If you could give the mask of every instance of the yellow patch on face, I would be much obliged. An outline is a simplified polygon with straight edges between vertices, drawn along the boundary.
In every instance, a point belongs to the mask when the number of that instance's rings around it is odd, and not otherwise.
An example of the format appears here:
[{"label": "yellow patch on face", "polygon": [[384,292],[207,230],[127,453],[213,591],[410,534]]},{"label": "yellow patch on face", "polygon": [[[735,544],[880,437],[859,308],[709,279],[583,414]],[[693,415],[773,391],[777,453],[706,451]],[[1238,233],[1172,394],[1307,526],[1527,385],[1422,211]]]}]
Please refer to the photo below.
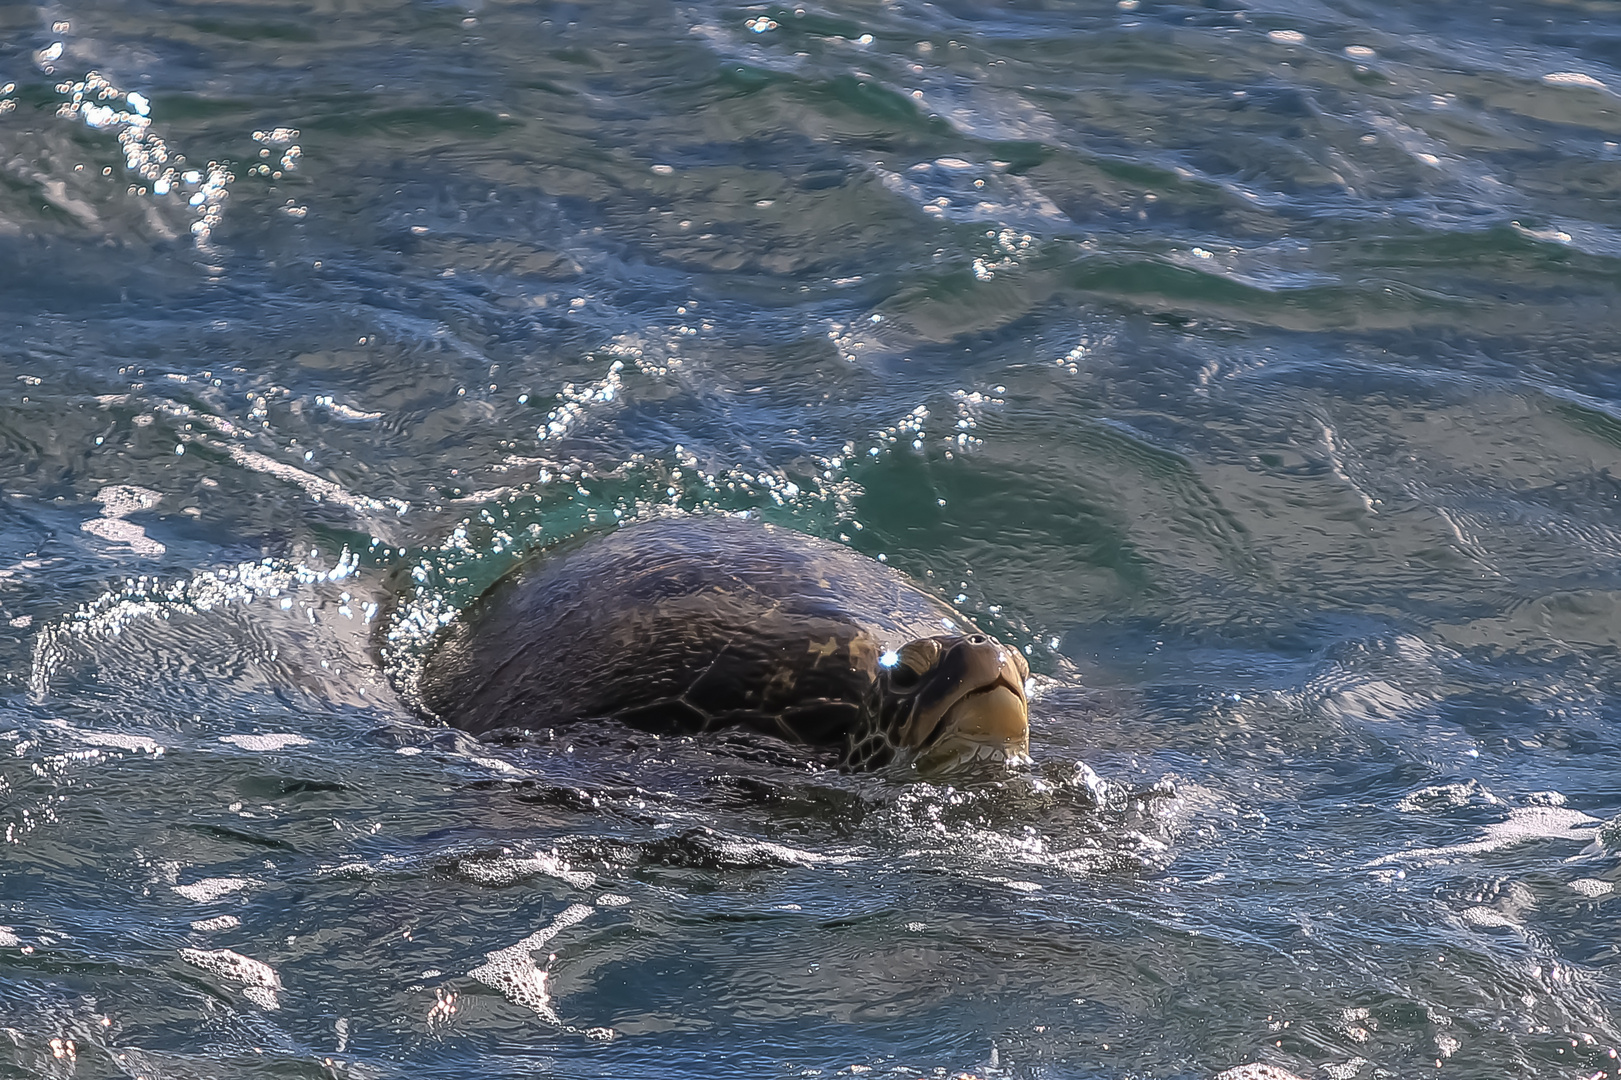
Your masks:
[{"label": "yellow patch on face", "polygon": [[768,700],[773,700],[792,693],[797,683],[796,674],[791,670],[785,667],[776,672],[763,689],[763,699]]},{"label": "yellow patch on face", "polygon": [[821,661],[834,655],[838,649],[838,642],[835,637],[831,637],[824,642],[812,642],[808,647],[808,652],[816,657],[811,666],[816,667]]},{"label": "yellow patch on face", "polygon": [[863,634],[851,640],[848,647],[851,666],[857,670],[871,673],[876,666],[880,651],[878,644]]}]

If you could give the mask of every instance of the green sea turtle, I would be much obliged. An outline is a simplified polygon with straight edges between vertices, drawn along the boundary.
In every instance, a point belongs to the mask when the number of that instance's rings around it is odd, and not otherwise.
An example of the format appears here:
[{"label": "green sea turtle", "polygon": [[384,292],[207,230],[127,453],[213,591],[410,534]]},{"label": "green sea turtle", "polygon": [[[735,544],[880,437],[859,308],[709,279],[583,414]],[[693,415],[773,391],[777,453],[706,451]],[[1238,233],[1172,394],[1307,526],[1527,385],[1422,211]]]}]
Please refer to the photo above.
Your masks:
[{"label": "green sea turtle", "polygon": [[476,734],[609,719],[658,732],[703,732],[733,725],[756,729],[799,743],[841,746],[846,767],[865,769],[908,760],[933,769],[976,759],[1013,760],[1027,753],[1027,663],[1021,654],[979,631],[967,618],[896,571],[839,545],[751,520],[700,514],[651,520],[521,564],[469,605],[434,641],[415,685],[418,700],[446,723]]}]

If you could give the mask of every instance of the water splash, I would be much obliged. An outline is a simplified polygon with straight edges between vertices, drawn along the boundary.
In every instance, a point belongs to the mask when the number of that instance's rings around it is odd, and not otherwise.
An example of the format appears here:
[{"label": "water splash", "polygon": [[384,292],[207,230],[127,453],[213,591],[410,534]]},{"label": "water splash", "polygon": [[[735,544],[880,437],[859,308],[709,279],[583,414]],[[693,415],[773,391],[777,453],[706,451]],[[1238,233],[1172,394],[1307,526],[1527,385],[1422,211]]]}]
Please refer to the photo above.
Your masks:
[{"label": "water splash", "polygon": [[[198,167],[188,167],[187,156],[175,150],[154,130],[150,102],[142,93],[119,88],[100,72],[90,71],[82,79],[60,82],[55,89],[67,99],[58,106],[57,116],[81,122],[89,128],[114,134],[124,155],[124,170],[131,176],[130,195],[163,199],[174,205],[185,205],[194,216],[189,232],[200,251],[212,252],[211,238],[223,220],[224,208],[234,176],[224,164],[211,160]],[[94,224],[96,216],[86,203],[64,202],[63,207],[86,224]]]}]

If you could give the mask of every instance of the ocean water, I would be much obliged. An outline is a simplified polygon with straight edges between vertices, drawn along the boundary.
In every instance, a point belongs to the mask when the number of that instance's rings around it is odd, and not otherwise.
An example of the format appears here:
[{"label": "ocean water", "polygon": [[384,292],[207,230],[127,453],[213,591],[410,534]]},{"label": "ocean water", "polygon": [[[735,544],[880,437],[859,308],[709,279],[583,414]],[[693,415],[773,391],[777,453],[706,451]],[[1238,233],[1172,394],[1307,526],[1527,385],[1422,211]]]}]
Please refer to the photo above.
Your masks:
[{"label": "ocean water", "polygon": [[[1337,1080],[1618,1076],[1621,864],[1621,7],[1599,0],[1508,3],[855,0],[813,4],[71,0],[0,5],[0,1077],[917,1077]],[[528,550],[649,515],[746,511],[885,559],[1028,653],[1035,672],[1031,764],[989,777],[846,776],[816,755],[743,734],[696,741],[601,727],[497,746],[423,723],[401,695],[433,629]]]}]

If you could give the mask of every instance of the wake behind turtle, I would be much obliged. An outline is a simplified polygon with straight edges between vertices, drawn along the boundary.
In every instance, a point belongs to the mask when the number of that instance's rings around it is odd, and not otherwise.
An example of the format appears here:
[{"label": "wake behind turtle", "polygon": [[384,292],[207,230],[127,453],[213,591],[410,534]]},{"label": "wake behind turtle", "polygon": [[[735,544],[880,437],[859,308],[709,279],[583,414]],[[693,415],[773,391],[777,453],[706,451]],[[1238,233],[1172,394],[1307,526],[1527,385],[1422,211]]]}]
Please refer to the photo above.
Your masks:
[{"label": "wake behind turtle", "polygon": [[831,542],[753,521],[717,516],[684,516],[629,525],[561,554],[543,554],[516,567],[465,609],[435,640],[417,680],[420,702],[448,724],[478,734],[513,728],[534,730],[582,722],[613,721],[659,732],[703,732],[734,726],[753,728],[799,743],[841,746],[847,767],[868,768],[911,760],[934,769],[967,761],[1019,759],[1028,751],[1027,665],[1022,655],[979,631],[971,621],[891,568]]}]

